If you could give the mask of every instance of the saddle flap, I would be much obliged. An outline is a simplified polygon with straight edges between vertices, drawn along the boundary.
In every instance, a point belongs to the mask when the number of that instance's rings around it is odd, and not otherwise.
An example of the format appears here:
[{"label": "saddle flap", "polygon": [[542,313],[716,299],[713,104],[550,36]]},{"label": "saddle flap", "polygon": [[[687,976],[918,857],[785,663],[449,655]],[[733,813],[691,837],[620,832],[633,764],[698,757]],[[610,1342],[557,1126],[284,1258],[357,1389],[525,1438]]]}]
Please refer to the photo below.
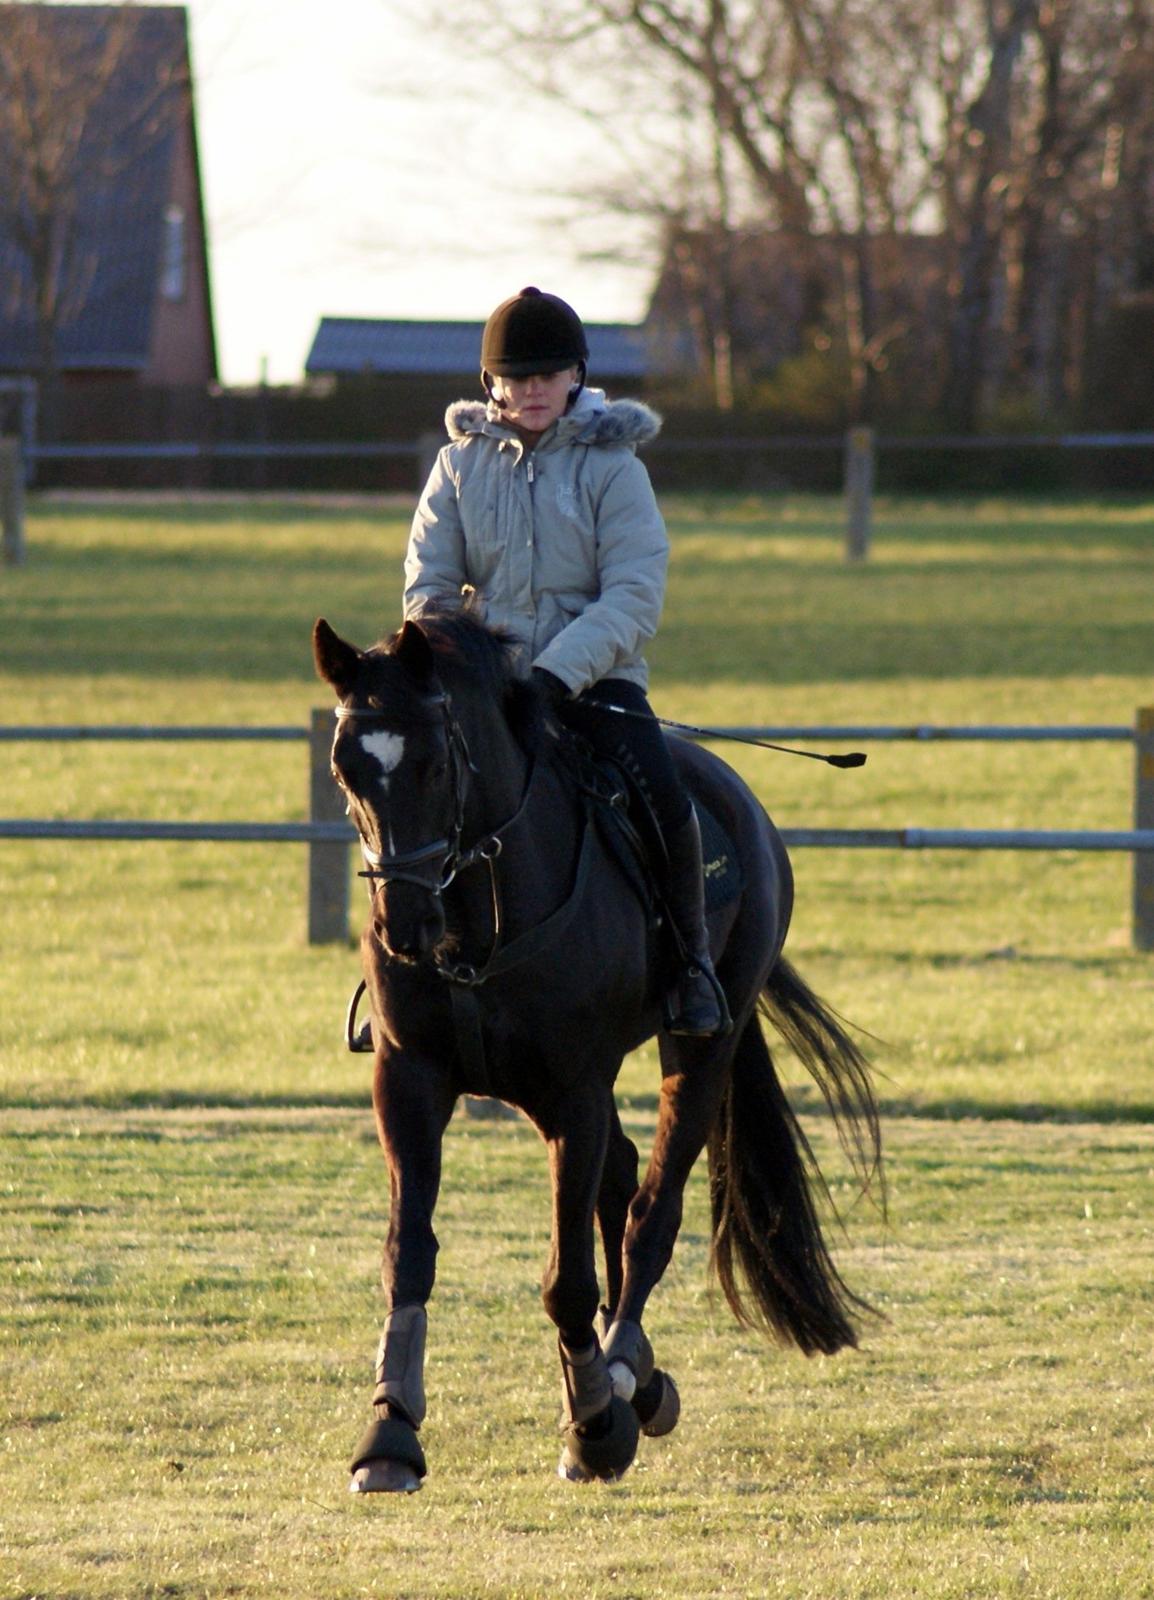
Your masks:
[{"label": "saddle flap", "polygon": [[[647,906],[659,902],[668,870],[668,856],[661,826],[644,792],[625,767],[584,747],[586,761],[597,777],[585,785],[598,803],[594,809],[603,833],[621,860],[623,850],[629,856],[622,864],[636,888],[639,873],[644,884],[638,890]],[[742,880],[737,850],[727,831],[697,795],[690,792],[701,830],[705,907],[707,914],[730,904],[741,892]]]}]

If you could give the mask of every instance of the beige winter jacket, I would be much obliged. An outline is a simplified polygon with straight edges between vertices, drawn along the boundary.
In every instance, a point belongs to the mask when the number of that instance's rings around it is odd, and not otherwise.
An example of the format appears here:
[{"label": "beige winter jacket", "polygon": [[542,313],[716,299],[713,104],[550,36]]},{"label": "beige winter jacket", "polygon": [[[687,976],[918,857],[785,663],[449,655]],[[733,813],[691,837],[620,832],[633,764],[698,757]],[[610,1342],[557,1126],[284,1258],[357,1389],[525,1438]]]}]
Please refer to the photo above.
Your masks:
[{"label": "beige winter jacket", "polygon": [[470,596],[487,622],[508,628],[524,642],[526,663],[546,668],[576,693],[608,675],[648,686],[643,647],[656,630],[663,604],[669,541],[645,468],[635,455],[636,446],[656,436],[661,419],[638,400],[606,401],[602,391],[586,389],[529,453],[494,405],[460,400],[445,414],[450,441],[440,452],[414,517],[405,565],[404,616],[415,617],[432,604],[458,603]]}]

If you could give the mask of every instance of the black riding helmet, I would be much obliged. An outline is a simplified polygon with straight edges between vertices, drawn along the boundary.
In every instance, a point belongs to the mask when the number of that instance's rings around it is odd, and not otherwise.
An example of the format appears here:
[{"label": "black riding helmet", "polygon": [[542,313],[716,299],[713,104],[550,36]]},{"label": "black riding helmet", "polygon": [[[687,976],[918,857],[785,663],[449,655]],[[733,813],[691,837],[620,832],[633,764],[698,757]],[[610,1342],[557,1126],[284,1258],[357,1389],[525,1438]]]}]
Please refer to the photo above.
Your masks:
[{"label": "black riding helmet", "polygon": [[588,351],[584,328],[578,315],[565,301],[534,286],[529,286],[499,305],[489,317],[483,332],[481,354],[481,379],[486,392],[491,394],[491,377],[496,376],[514,378],[561,371],[574,366],[579,370],[578,392],[584,384]]}]

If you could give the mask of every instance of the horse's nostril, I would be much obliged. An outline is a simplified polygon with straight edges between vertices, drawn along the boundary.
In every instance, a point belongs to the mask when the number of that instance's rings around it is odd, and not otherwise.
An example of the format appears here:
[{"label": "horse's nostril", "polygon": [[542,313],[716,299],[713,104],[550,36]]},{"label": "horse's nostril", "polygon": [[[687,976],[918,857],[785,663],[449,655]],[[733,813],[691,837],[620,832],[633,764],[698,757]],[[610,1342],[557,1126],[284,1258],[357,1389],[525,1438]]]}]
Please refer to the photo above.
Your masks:
[{"label": "horse's nostril", "polygon": [[400,960],[417,961],[431,954],[444,937],[444,919],[438,908],[412,916],[390,915],[385,914],[375,918],[373,924],[376,937],[387,953]]}]

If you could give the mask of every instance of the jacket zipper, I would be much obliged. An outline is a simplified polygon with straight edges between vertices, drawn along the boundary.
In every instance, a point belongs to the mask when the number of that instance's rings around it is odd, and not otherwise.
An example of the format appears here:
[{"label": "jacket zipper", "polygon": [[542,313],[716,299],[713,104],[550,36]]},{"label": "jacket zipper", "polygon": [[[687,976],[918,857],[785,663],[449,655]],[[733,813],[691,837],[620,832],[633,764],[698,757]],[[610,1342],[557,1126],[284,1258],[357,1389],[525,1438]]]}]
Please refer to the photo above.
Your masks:
[{"label": "jacket zipper", "polygon": [[529,507],[530,527],[527,545],[531,552],[533,547],[534,533],[535,495],[534,491],[535,475],[535,466],[533,456],[531,452],[526,458],[527,484],[529,491]]}]

